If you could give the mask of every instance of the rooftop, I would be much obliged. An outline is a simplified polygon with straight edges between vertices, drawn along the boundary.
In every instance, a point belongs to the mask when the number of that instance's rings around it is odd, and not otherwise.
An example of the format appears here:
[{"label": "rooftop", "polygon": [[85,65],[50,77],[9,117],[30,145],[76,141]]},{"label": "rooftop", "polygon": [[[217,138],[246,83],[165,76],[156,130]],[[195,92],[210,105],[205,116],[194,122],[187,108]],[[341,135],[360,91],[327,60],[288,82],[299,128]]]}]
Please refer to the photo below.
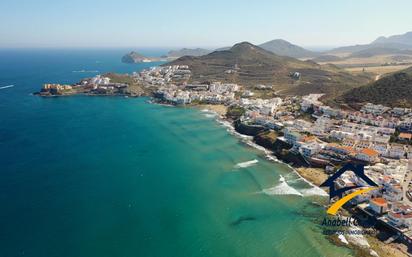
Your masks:
[{"label": "rooftop", "polygon": [[364,149],[360,152],[369,156],[378,156],[379,154],[378,152],[372,149],[366,148]]},{"label": "rooftop", "polygon": [[375,204],[376,205],[381,205],[379,206],[387,205],[387,201],[383,198],[373,198],[369,201]]}]

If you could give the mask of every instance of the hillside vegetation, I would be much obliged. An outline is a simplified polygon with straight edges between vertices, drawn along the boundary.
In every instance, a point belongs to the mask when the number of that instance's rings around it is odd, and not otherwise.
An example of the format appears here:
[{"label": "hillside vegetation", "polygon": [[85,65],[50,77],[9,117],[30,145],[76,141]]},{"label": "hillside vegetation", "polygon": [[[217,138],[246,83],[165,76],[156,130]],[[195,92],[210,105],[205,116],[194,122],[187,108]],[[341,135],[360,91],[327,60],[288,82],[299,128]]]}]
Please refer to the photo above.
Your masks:
[{"label": "hillside vegetation", "polygon": [[[209,81],[221,81],[237,83],[246,87],[252,88],[259,84],[273,85],[273,90],[282,94],[294,94],[301,95],[311,93],[324,93],[330,96],[336,96],[341,94],[346,91],[369,82],[370,78],[367,74],[353,75],[335,66],[326,65],[322,66],[312,61],[302,61],[290,57],[280,56],[247,42],[243,42],[233,46],[230,50],[216,51],[200,57],[186,56],[180,58],[165,65],[188,65],[192,71],[192,75],[191,82],[196,81],[200,82]],[[290,75],[296,72],[300,74],[299,79]]]},{"label": "hillside vegetation", "polygon": [[395,107],[395,106],[412,107],[412,68],[408,68],[408,69],[388,75],[368,85],[351,90],[336,99],[338,102],[345,103],[356,108],[361,104],[369,102],[377,104],[383,104],[383,105]]}]

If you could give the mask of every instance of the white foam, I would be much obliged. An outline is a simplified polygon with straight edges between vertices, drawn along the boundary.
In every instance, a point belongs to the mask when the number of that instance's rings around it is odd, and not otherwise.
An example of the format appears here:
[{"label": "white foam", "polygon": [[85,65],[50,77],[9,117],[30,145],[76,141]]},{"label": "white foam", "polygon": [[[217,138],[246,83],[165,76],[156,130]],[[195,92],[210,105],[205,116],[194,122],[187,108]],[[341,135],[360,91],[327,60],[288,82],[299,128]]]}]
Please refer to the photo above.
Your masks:
[{"label": "white foam", "polygon": [[349,243],[345,237],[344,235],[339,235],[338,237],[342,243],[346,244],[350,244]]},{"label": "white foam", "polygon": [[237,132],[238,131],[233,130],[232,133],[234,135],[238,137],[243,139],[244,141],[242,142],[250,142],[253,138],[253,136],[244,135]]},{"label": "white foam", "polygon": [[254,148],[264,152],[267,153],[267,150],[263,147],[255,143],[251,140],[247,140],[243,142],[250,146]]},{"label": "white foam", "polygon": [[71,72],[75,73],[97,73],[100,71],[96,70],[75,70]]},{"label": "white foam", "polygon": [[305,196],[328,196],[328,195],[325,191],[320,188],[315,186],[316,187],[314,187],[307,189],[303,189],[299,191]]},{"label": "white foam", "polygon": [[302,195],[299,191],[287,184],[287,183],[284,177],[282,176],[281,175],[279,180],[280,184],[270,188],[264,189],[263,188],[262,192],[268,195],[295,195],[302,196]]},{"label": "white foam", "polygon": [[279,160],[274,156],[270,154],[266,154],[266,156],[265,157],[269,160],[274,162],[278,162]]},{"label": "white foam", "polygon": [[[227,128],[227,132],[239,138],[244,139],[251,141],[253,138],[253,136],[249,136],[238,133],[235,129],[233,125],[229,122],[225,120],[221,119],[217,119],[218,123],[223,126]],[[246,142],[245,140],[244,142]]]},{"label": "white foam", "polygon": [[227,128],[230,128],[234,129],[232,125],[229,121],[221,120],[223,119],[219,119],[217,120],[219,124]]},{"label": "white foam", "polygon": [[14,87],[14,85],[9,85],[5,86],[0,86],[0,89],[4,89]]},{"label": "white foam", "polygon": [[287,181],[290,183],[295,183],[300,181],[304,181],[302,178],[298,177],[299,178],[288,179]]},{"label": "white foam", "polygon": [[216,116],[216,114],[212,113],[205,113],[204,116],[208,118],[215,118]]},{"label": "white foam", "polygon": [[254,160],[244,162],[238,163],[235,165],[235,168],[246,168],[256,164],[257,162],[258,164],[258,160],[254,159]]},{"label": "white foam", "polygon": [[215,111],[208,109],[202,109],[201,112],[205,114],[203,115],[208,118],[215,118],[219,116],[219,115],[220,114]]},{"label": "white foam", "polygon": [[[307,189],[305,189],[309,192],[304,192],[306,196],[315,195],[328,196],[327,192],[321,188],[315,185],[311,182],[307,180],[307,179],[303,177],[290,165],[281,161],[277,160],[278,162],[283,164],[289,167],[299,178],[312,187],[313,188]],[[315,192],[316,192],[316,194],[312,194]]]}]

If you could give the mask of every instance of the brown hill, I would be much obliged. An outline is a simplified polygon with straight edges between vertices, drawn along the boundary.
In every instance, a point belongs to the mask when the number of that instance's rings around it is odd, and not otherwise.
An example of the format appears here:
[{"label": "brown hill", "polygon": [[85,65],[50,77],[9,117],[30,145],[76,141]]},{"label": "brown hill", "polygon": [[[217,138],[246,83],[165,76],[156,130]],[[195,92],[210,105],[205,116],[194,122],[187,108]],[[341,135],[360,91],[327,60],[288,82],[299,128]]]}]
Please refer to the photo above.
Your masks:
[{"label": "brown hill", "polygon": [[[348,73],[341,69],[327,66],[322,66],[312,61],[302,61],[289,57],[279,56],[247,42],[243,42],[233,46],[230,50],[216,51],[206,55],[198,57],[185,56],[164,65],[188,65],[192,71],[192,81],[215,81],[215,80],[238,83],[247,87],[253,87],[257,84],[262,84],[273,85],[273,89],[284,94],[295,94],[299,95],[311,93],[325,93],[331,96],[335,96],[355,87],[362,85],[368,82],[370,78],[365,75],[355,76]],[[299,78],[290,76],[296,72],[300,74]]]},{"label": "brown hill", "polygon": [[276,39],[264,43],[259,45],[259,47],[276,54],[280,56],[287,56],[295,58],[307,58],[311,57],[311,58],[319,56],[319,53],[313,52],[296,45],[293,44],[285,40],[281,39]]},{"label": "brown hill", "polygon": [[381,104],[393,107],[397,106],[404,107],[412,107],[412,67],[386,76],[374,82],[362,87],[356,88],[347,92],[336,100],[341,103],[345,103],[356,108],[365,103],[370,102],[376,104]]}]

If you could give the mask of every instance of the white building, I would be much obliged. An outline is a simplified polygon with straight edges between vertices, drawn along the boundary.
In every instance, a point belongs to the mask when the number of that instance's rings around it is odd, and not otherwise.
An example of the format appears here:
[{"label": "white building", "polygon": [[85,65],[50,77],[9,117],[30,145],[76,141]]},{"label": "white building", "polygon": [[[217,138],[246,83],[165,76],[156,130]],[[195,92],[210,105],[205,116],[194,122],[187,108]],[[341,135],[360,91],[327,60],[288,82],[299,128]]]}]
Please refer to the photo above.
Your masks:
[{"label": "white building", "polygon": [[284,137],[287,143],[294,145],[303,138],[303,135],[302,135],[297,131],[290,128],[285,128],[284,131]]},{"label": "white building", "polygon": [[301,143],[300,147],[299,148],[299,152],[303,155],[307,157],[309,157],[317,153],[321,150],[321,145],[316,142],[310,142],[306,143]]},{"label": "white building", "polygon": [[366,148],[362,150],[355,155],[355,158],[359,160],[372,163],[378,161],[378,159],[379,153],[372,149]]},{"label": "white building", "polygon": [[369,200],[369,208],[374,212],[381,215],[387,212],[388,210],[388,205],[387,201],[383,198],[373,198]]}]

